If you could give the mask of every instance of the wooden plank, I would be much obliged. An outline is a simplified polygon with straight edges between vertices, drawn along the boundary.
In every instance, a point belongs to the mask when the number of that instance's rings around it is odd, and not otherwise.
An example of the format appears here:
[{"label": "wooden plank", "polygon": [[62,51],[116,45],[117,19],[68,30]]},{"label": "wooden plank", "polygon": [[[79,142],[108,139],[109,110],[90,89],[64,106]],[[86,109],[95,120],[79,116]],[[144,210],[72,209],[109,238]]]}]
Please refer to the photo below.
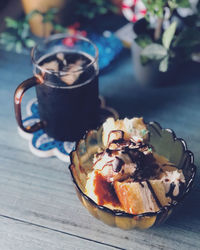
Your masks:
[{"label": "wooden plank", "polygon": [[[21,219],[21,228],[17,237],[21,239],[28,229],[23,224],[31,223],[40,228],[42,234],[49,227],[53,232],[48,236],[57,242],[66,241],[55,233],[56,230],[69,234],[73,234],[74,239],[68,239],[72,247],[79,247],[80,240],[76,237],[80,237],[121,248],[130,249],[200,249],[199,237],[200,223],[200,201],[198,181],[200,177],[198,173],[194,192],[188,198],[181,209],[176,213],[162,226],[144,231],[135,230],[125,231],[107,226],[93,218],[82,206],[76,196],[66,164],[54,158],[46,159],[41,159],[31,154],[27,146],[29,144],[17,134],[16,125],[13,109],[13,92],[19,82],[31,75],[31,65],[28,57],[2,52],[0,63],[0,136],[0,214],[12,218],[16,221]],[[195,154],[197,166],[200,162],[198,151],[200,139],[199,127],[200,121],[200,115],[199,111],[200,103],[199,93],[200,89],[199,83],[194,82],[192,86],[185,84],[171,88],[159,89],[144,89],[132,83],[132,70],[128,67],[131,63],[130,59],[126,59],[112,74],[105,75],[100,78],[101,85],[100,89],[102,94],[107,97],[109,103],[120,111],[121,116],[128,116],[142,115],[148,120],[156,120],[164,126],[173,128],[179,136],[183,137],[188,143],[189,147]],[[14,241],[9,235],[10,225],[5,229],[4,236],[9,232],[4,241],[0,237],[0,244],[5,244],[7,239],[10,243],[4,249],[10,249]],[[25,101],[34,96],[34,90],[24,95]],[[127,82],[123,82],[123,95],[121,90],[123,74],[127,74]],[[50,244],[45,241],[40,244]],[[34,237],[39,237],[36,232]]]},{"label": "wooden plank", "polygon": [[[166,245],[170,247],[169,249],[177,249],[181,247],[181,249],[194,248],[199,246],[199,241],[200,217],[198,213],[200,207],[197,205],[191,216],[187,216],[191,204],[200,204],[199,191],[195,191],[188,202],[185,204],[185,208],[165,224],[161,227],[144,231],[133,230],[131,231],[123,231],[119,229],[109,227],[98,221],[88,214],[88,213],[82,206],[77,198],[72,185],[68,171],[65,166],[53,158],[52,160],[55,164],[46,164],[50,159],[42,159],[38,160],[31,156],[27,161],[27,155],[25,155],[25,159],[20,161],[20,155],[16,160],[0,157],[0,162],[5,164],[3,168],[1,164],[0,172],[1,176],[0,183],[0,189],[4,191],[0,195],[0,213],[14,218],[24,220],[41,225],[77,235],[82,237],[91,239],[123,248],[130,249],[134,247],[137,249],[145,249],[149,247],[163,247]],[[5,150],[1,151],[5,155]]]},{"label": "wooden plank", "polygon": [[75,236],[74,235],[65,233],[61,231],[55,230],[37,225],[32,224],[17,220],[15,220],[5,217],[0,216],[0,221],[1,225],[0,230],[0,249],[8,250],[14,250],[18,249],[23,250],[31,249],[36,250],[42,250],[46,249],[51,250],[72,249],[104,249],[106,250],[117,249],[113,247],[93,241],[89,241],[86,239]]}]

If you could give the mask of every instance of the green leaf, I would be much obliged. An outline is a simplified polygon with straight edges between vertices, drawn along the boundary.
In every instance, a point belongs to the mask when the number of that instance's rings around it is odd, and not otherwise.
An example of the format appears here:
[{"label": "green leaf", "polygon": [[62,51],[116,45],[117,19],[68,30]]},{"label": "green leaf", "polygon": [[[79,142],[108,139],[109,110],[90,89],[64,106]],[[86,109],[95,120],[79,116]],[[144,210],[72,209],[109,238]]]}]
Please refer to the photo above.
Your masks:
[{"label": "green leaf", "polygon": [[143,0],[143,2],[146,7],[148,11],[147,14],[152,15],[157,17],[162,18],[164,14],[164,6],[166,6],[166,2],[168,1],[158,0]]},{"label": "green leaf", "polygon": [[113,5],[112,4],[109,8],[110,11],[116,14],[119,13],[119,8],[117,6]]},{"label": "green leaf", "polygon": [[169,7],[172,9],[178,8],[179,7],[183,8],[187,8],[191,7],[190,4],[189,0],[169,0],[168,3]]},{"label": "green leaf", "polygon": [[190,7],[190,2],[187,0],[177,0],[175,1],[177,5],[177,7],[188,8]]},{"label": "green leaf", "polygon": [[152,43],[152,40],[150,36],[146,35],[142,34],[144,35],[140,35],[135,38],[135,42],[138,43],[136,44],[142,48],[144,48],[148,45]]},{"label": "green leaf", "polygon": [[35,46],[35,44],[36,44],[34,40],[30,39],[26,39],[25,41],[25,45],[29,48],[33,48],[31,47]]},{"label": "green leaf", "polygon": [[166,49],[169,49],[170,45],[175,34],[176,29],[177,25],[176,21],[175,23],[174,21],[165,31],[163,34],[162,38],[162,42],[163,44]]},{"label": "green leaf", "polygon": [[148,64],[151,60],[150,59],[146,57],[141,55],[140,57],[140,61],[142,65],[144,65]]},{"label": "green leaf", "polygon": [[61,32],[66,32],[67,30],[68,29],[59,24],[55,24],[53,25],[54,31]]},{"label": "green leaf", "polygon": [[54,15],[58,13],[59,9],[57,8],[50,8],[46,13]]},{"label": "green leaf", "polygon": [[101,7],[100,9],[99,7],[99,13],[102,14],[106,14],[107,13],[107,9],[105,7]]},{"label": "green leaf", "polygon": [[17,29],[18,27],[18,22],[15,20],[9,17],[5,17],[5,21],[6,25],[8,28],[12,28]]},{"label": "green leaf", "polygon": [[168,1],[168,6],[169,4],[170,9],[174,9],[177,8],[177,4],[176,1],[172,0],[170,1]]},{"label": "green leaf", "polygon": [[12,42],[16,40],[16,36],[13,34],[7,32],[3,32],[0,34],[1,42],[1,43],[8,44],[6,43]]},{"label": "green leaf", "polygon": [[164,72],[166,72],[168,69],[169,57],[167,56],[163,58],[159,65],[159,71]]},{"label": "green leaf", "polygon": [[55,20],[55,16],[58,12],[58,9],[56,8],[53,8],[49,9],[46,13],[42,14],[43,18],[43,23],[52,22],[53,22],[54,18]]},{"label": "green leaf", "polygon": [[87,15],[88,18],[90,19],[94,18],[95,14],[91,12],[90,11]]},{"label": "green leaf", "polygon": [[25,20],[26,21],[28,22],[34,15],[39,14],[41,15],[41,12],[37,10],[34,10],[32,11],[26,15]]},{"label": "green leaf", "polygon": [[29,24],[25,23],[24,23],[21,28],[21,29],[18,30],[18,35],[22,38],[20,39],[24,39],[28,37],[29,36],[30,28]]},{"label": "green leaf", "polygon": [[142,50],[141,55],[150,59],[154,60],[158,60],[163,59],[166,55],[167,57],[167,49],[163,46],[159,44],[155,43],[153,43],[147,46]]},{"label": "green leaf", "polygon": [[76,0],[75,2],[74,0],[74,5],[75,15],[79,17],[77,18],[84,17],[88,19],[92,19],[99,15],[103,15],[109,12],[109,11],[112,12],[117,13],[119,12],[119,8],[112,3],[112,1],[104,0],[90,0],[86,1],[80,0]]},{"label": "green leaf", "polygon": [[14,48],[15,44],[16,43],[8,43],[5,47],[6,50],[9,51],[10,51]]},{"label": "green leaf", "polygon": [[15,49],[17,53],[21,53],[22,51],[22,47],[23,47],[21,42],[19,41],[18,40],[15,46]]}]

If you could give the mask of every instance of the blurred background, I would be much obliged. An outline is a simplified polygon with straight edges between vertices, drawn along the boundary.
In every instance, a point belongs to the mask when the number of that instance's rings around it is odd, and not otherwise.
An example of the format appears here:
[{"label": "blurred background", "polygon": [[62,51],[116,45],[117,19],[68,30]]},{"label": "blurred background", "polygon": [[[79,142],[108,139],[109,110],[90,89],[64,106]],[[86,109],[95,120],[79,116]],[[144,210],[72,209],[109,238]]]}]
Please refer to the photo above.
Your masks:
[{"label": "blurred background", "polygon": [[[17,53],[30,53],[31,48],[35,45],[38,40],[53,34],[66,32],[72,34],[77,34],[88,37],[98,45],[100,51],[100,68],[103,69],[107,67],[123,49],[123,45],[119,38],[112,33],[129,22],[122,16],[121,7],[122,1],[112,0],[108,1],[102,0],[90,0],[86,1],[78,0],[74,1],[70,0],[58,0],[54,1],[50,0],[40,0],[32,1],[26,0],[16,1],[10,0],[8,1],[1,1],[0,6],[0,44],[2,48],[8,51],[13,51]],[[105,54],[104,59],[101,55]]]},{"label": "blurred background", "polygon": [[78,34],[89,37],[98,47],[100,52],[99,61],[101,71],[106,71],[111,64],[117,60],[118,56],[123,52],[128,50],[132,56],[132,60],[135,80],[139,83],[146,86],[159,85],[168,85],[173,79],[173,83],[179,81],[179,74],[176,72],[189,72],[188,67],[195,75],[198,70],[200,59],[200,1],[196,0],[165,0],[161,1],[133,0],[54,0],[23,0],[19,1],[11,0],[2,0],[0,4],[0,46],[9,51],[14,51],[17,53],[30,53],[31,48],[35,45],[38,40],[55,33],[61,33],[66,32],[72,34]]}]

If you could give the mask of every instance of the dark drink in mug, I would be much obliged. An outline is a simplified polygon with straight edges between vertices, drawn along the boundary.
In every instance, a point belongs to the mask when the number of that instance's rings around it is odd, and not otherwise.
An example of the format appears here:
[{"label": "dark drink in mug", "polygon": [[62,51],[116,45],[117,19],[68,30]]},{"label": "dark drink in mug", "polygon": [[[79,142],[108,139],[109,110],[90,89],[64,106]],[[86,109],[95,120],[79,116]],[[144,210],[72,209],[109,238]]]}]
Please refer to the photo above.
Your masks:
[{"label": "dark drink in mug", "polygon": [[[76,38],[74,45],[69,47],[64,44],[61,36],[61,43],[59,47],[57,41],[50,39],[50,44],[53,40],[53,45],[51,46],[47,42],[43,44],[42,49],[46,46],[46,53],[38,53],[39,48],[37,47],[33,50],[32,55],[34,66],[34,71],[35,77],[31,80],[37,83],[35,84],[28,82],[26,88],[35,85],[38,103],[39,114],[41,121],[30,128],[25,128],[19,118],[19,107],[15,103],[16,117],[21,128],[28,132],[32,132],[38,129],[43,128],[48,135],[58,140],[76,141],[82,137],[86,130],[91,129],[96,127],[98,123],[99,106],[98,89],[98,80],[97,49],[88,39],[82,38]],[[16,91],[15,98],[24,84],[24,81],[21,87],[19,86]],[[49,51],[49,47],[53,47],[55,48]]]},{"label": "dark drink in mug", "polygon": [[[60,140],[75,140],[81,137],[88,128],[93,128],[97,125],[98,117],[99,100],[98,99],[98,77],[96,74],[96,69],[92,66],[84,70],[80,69],[92,62],[86,54],[74,53],[59,53],[64,60],[58,59],[57,53],[46,57],[39,62],[40,66],[47,65],[46,67],[54,63],[59,70],[57,75],[49,73],[44,74],[44,84],[35,86],[39,102],[39,112],[41,120],[47,125],[43,128],[47,131],[48,135]],[[65,74],[65,72],[69,72],[65,68],[65,60],[67,65],[71,65],[76,70],[76,66],[79,62],[79,70],[75,73],[69,73]],[[65,139],[65,133],[67,133],[67,137]]]}]

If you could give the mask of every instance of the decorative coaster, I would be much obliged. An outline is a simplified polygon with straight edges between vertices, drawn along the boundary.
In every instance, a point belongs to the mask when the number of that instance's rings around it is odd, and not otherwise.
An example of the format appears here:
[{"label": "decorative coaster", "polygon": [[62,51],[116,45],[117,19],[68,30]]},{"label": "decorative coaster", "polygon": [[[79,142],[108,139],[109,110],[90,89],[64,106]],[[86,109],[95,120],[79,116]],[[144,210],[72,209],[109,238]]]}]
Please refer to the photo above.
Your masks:
[{"label": "decorative coaster", "polygon": [[[75,142],[62,141],[58,141],[50,137],[41,129],[37,131],[34,133],[27,133],[18,127],[19,134],[24,138],[28,140],[29,142],[29,147],[31,152],[35,155],[45,158],[55,156],[62,161],[66,162],[70,162],[70,159],[69,155],[71,151],[75,148]],[[36,99],[33,99],[28,102],[26,109],[27,116],[23,121],[24,126],[30,126],[39,121],[40,120],[39,115],[38,108],[38,104]],[[101,104],[100,113],[100,121],[103,122],[107,117],[111,116],[115,118],[115,119],[119,118],[119,116],[117,112],[112,108],[106,106],[104,98],[100,97]]]}]

